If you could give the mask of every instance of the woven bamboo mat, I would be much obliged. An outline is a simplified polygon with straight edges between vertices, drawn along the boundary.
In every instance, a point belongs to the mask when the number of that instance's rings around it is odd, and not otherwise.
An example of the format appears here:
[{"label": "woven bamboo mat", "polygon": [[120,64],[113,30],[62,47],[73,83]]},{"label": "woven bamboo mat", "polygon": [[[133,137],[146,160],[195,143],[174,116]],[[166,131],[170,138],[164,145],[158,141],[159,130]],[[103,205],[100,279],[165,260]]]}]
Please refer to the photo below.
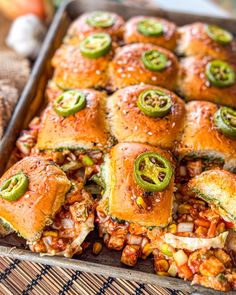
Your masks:
[{"label": "woven bamboo mat", "polygon": [[25,295],[31,294],[44,295],[52,295],[56,294],[63,295],[67,294],[72,295],[100,295],[104,294],[109,295],[127,295],[131,294],[138,295],[184,295],[188,294],[180,291],[176,291],[147,284],[141,284],[133,281],[129,281],[87,273],[55,267],[23,261],[10,259],[11,258],[0,258],[0,295],[16,295],[20,294]]}]

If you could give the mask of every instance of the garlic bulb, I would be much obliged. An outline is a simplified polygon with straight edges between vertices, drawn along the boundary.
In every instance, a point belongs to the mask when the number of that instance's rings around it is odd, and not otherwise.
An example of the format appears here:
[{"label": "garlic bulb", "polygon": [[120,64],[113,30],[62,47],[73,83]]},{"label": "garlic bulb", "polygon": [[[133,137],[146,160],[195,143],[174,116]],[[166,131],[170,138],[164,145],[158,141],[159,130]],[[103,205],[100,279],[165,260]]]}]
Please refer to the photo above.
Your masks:
[{"label": "garlic bulb", "polygon": [[17,52],[21,56],[30,58],[35,59],[39,52],[43,40],[46,33],[46,28],[43,24],[38,17],[32,14],[28,14],[17,18],[12,25],[6,41],[7,45]]}]

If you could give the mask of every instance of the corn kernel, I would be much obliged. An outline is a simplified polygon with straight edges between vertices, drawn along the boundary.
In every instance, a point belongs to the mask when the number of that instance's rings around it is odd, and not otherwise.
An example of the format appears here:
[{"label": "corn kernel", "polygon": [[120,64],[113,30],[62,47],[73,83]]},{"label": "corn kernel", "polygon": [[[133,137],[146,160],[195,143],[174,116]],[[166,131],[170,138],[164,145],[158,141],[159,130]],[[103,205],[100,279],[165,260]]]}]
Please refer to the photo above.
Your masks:
[{"label": "corn kernel", "polygon": [[45,231],[43,232],[43,236],[47,237],[46,236],[58,237],[58,232],[56,231]]},{"label": "corn kernel", "polygon": [[147,205],[142,197],[138,197],[136,201],[137,205],[143,208],[144,209],[148,208],[147,207]]},{"label": "corn kernel", "polygon": [[169,273],[167,272],[157,272],[157,275],[162,276],[169,276]]},{"label": "corn kernel", "polygon": [[175,224],[170,224],[168,227],[168,232],[174,234],[177,232],[177,225]]},{"label": "corn kernel", "polygon": [[224,232],[225,230],[225,223],[224,222],[220,222],[217,226],[216,231],[218,232],[216,233],[220,233],[219,234]]},{"label": "corn kernel", "polygon": [[143,259],[146,259],[152,252],[152,250],[150,246],[152,245],[149,243],[147,243],[144,247],[142,251],[143,255],[143,257],[142,255]]},{"label": "corn kernel", "polygon": [[98,255],[102,250],[102,244],[99,242],[95,242],[93,245],[93,253],[94,255]]},{"label": "corn kernel", "polygon": [[156,270],[159,272],[167,272],[169,268],[169,264],[167,260],[163,259],[156,261],[155,264]]},{"label": "corn kernel", "polygon": [[208,229],[207,228],[202,226],[198,226],[195,232],[195,234],[199,235],[200,236],[206,236],[208,231]]},{"label": "corn kernel", "polygon": [[178,208],[178,213],[181,214],[185,214],[189,213],[189,212],[192,207],[191,205],[187,204],[180,204]]}]

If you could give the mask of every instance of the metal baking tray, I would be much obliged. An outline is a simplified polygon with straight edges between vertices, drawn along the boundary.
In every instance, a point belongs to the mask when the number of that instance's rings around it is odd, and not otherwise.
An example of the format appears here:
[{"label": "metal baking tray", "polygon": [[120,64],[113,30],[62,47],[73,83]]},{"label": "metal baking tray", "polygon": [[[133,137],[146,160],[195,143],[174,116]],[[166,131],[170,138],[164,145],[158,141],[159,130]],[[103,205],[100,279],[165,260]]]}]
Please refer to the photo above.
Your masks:
[{"label": "metal baking tray", "polygon": [[[36,115],[44,102],[44,91],[48,80],[52,74],[52,69],[50,63],[51,57],[60,44],[70,23],[81,14],[87,11],[98,10],[102,10],[113,11],[121,15],[126,19],[136,15],[151,15],[163,17],[175,22],[179,26],[197,21],[204,21],[209,23],[213,23],[224,26],[236,35],[236,20],[232,19],[218,18],[206,16],[199,16],[188,14],[160,10],[154,7],[147,7],[129,6],[111,2],[87,0],[72,0],[64,3],[57,12],[49,30],[28,82],[22,94],[5,134],[0,146],[0,175],[4,170],[20,131],[27,126],[32,117]],[[163,287],[190,292],[196,291],[205,294],[225,294],[225,293],[209,289],[199,286],[191,286],[191,284],[181,279],[158,276],[154,274],[152,262],[151,258],[146,260],[140,260],[136,266],[132,268],[121,264],[120,261],[121,252],[111,251],[104,247],[100,255],[94,257],[90,247],[80,256],[73,259],[58,257],[41,256],[26,249],[24,240],[19,238],[14,235],[9,235],[8,237],[0,239],[0,255],[19,259],[26,260],[89,272],[125,279],[132,280],[144,283],[155,284]],[[88,240],[93,241],[98,238],[93,233],[88,236]],[[232,295],[236,293],[231,291],[226,294]]]}]

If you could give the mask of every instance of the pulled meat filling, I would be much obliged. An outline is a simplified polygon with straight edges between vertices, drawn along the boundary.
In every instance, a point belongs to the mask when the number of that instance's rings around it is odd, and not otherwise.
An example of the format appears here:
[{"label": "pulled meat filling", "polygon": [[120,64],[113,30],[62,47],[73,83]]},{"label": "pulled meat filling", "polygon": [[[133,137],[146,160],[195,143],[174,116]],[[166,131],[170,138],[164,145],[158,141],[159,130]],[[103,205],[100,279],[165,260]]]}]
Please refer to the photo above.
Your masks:
[{"label": "pulled meat filling", "polygon": [[105,245],[110,249],[119,251],[122,250],[121,262],[125,264],[130,266],[134,266],[137,262],[139,257],[140,258],[146,259],[151,253],[149,240],[147,236],[148,229],[135,223],[131,223],[124,221],[118,221],[111,218],[110,216],[106,215],[103,205],[97,205],[97,215],[96,222],[98,223],[99,231],[99,236],[103,238]]},{"label": "pulled meat filling", "polygon": [[[90,194],[83,190],[79,193],[78,191],[69,194],[65,204],[61,210],[55,217],[52,224],[46,227],[40,239],[29,245],[31,250],[34,252],[39,252],[46,255],[63,255],[67,257],[71,257],[75,254],[81,254],[83,249],[82,244],[88,233],[94,229],[94,202]],[[70,202],[73,198],[73,203]]]},{"label": "pulled meat filling", "polygon": [[224,164],[223,160],[216,158],[195,158],[188,157],[190,158],[184,158],[181,162],[177,170],[176,171],[176,177],[177,181],[179,180],[183,181],[187,181],[191,178],[202,173],[203,171],[216,168],[219,167],[219,168],[223,168],[223,164]]}]

